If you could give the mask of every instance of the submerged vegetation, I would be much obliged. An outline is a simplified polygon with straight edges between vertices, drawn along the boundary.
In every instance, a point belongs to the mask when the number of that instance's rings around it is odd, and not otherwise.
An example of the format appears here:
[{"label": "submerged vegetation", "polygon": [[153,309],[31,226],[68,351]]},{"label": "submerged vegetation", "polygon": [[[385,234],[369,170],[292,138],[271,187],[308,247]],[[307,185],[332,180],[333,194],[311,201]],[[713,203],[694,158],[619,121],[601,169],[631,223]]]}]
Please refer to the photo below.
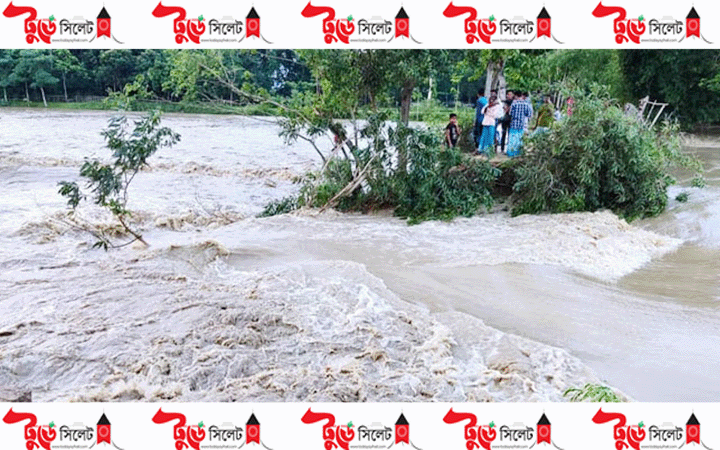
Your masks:
[{"label": "submerged vegetation", "polygon": [[[285,199],[268,205],[263,216],[284,213],[300,207],[335,208],[342,211],[370,211],[388,207],[411,223],[435,219],[448,220],[458,216],[470,216],[499,202],[509,201],[513,215],[589,211],[609,209],[629,221],[657,215],[664,211],[668,201],[667,187],[675,182],[670,172],[679,167],[696,171],[695,186],[702,186],[701,167],[697,160],[681,152],[677,123],[665,121],[655,130],[649,128],[633,114],[626,114],[602,87],[596,86],[587,91],[576,90],[571,94],[575,101],[573,113],[554,123],[545,131],[536,133],[527,139],[525,156],[494,166],[484,158],[471,155],[459,149],[448,149],[440,144],[441,129],[386,125],[381,115],[374,116],[354,134],[361,138],[355,142],[337,142],[332,156],[318,173],[308,175],[298,197]],[[404,155],[405,165],[400,164],[400,155]]]},{"label": "submerged vegetation", "polygon": [[569,399],[570,402],[624,402],[610,387],[589,383],[580,388],[570,388],[564,391],[563,396]]},{"label": "submerged vegetation", "polygon": [[[131,132],[127,118],[123,115],[111,118],[107,129],[102,133],[107,142],[107,146],[112,152],[113,162],[107,165],[95,160],[86,160],[80,170],[80,176],[86,180],[86,188],[90,190],[91,199],[93,203],[106,209],[116,218],[125,233],[133,236],[132,240],[120,245],[113,243],[110,237],[100,230],[86,229],[98,239],[94,246],[104,248],[124,246],[136,241],[145,242],[139,232],[131,228],[128,223],[131,213],[127,208],[128,196],[128,188],[137,174],[147,163],[147,159],[160,148],[172,146],[179,141],[180,136],[167,127],[160,127],[160,113],[156,111],[135,122]],[[87,197],[76,182],[61,181],[59,193],[68,199],[68,205],[75,209]]]},{"label": "submerged vegetation", "polygon": [[[310,52],[304,55],[318,86],[317,92],[295,95],[282,107],[282,134],[289,142],[300,138],[312,144],[324,162],[319,172],[307,175],[299,196],[270,203],[262,215],[282,213],[299,207],[334,208],[343,211],[369,211],[386,208],[413,223],[434,219],[448,220],[458,216],[471,216],[499,201],[508,201],[514,215],[529,213],[611,210],[629,221],[662,213],[668,203],[667,187],[675,181],[669,173],[678,166],[700,171],[699,163],[680,152],[678,123],[666,120],[654,130],[634,113],[627,113],[616,98],[610,96],[623,90],[599,85],[589,72],[568,73],[556,64],[567,65],[586,53],[551,54],[540,62],[515,51],[468,53],[455,70],[471,74],[473,66],[487,67],[487,74],[476,68],[474,74],[486,78],[485,89],[505,89],[505,65],[521,59],[520,67],[539,75],[531,81],[537,92],[552,93],[558,98],[571,99],[576,104],[548,127],[527,135],[523,158],[498,167],[474,155],[471,132],[475,113],[470,109],[458,109],[461,132],[458,149],[447,149],[440,140],[447,117],[427,115],[424,126],[408,126],[410,97],[418,80],[438,73],[432,68],[448,55],[441,53],[402,54],[417,63],[409,73],[381,69],[368,64],[389,58],[387,53],[365,52]],[[411,91],[409,98],[400,92],[400,121],[393,126],[375,105],[400,86]],[[608,71],[619,71],[619,58],[604,53],[592,63]],[[528,74],[507,68],[507,73],[520,85],[531,83]],[[316,142],[329,137],[333,150],[326,156]],[[244,95],[243,89],[234,89],[238,96]],[[225,78],[224,85],[231,86],[231,80]]]},{"label": "submerged vegetation", "polygon": [[668,200],[667,187],[675,182],[669,172],[679,166],[700,172],[700,164],[694,159],[681,153],[677,124],[665,122],[657,132],[647,128],[633,115],[628,115],[602,90],[597,88],[590,93],[579,96],[573,113],[547,132],[536,135],[529,143],[530,150],[517,169],[513,214],[549,212],[592,211],[609,209],[629,221],[659,214],[665,209]]},{"label": "submerged vegetation", "polygon": [[[716,104],[720,94],[720,54],[716,51],[542,50],[496,49],[470,50],[363,50],[206,50],[190,51],[168,50],[0,50],[0,83],[3,105],[42,99],[44,104],[90,101],[134,111],[158,106],[167,111],[232,113],[278,116],[286,141],[302,140],[312,145],[323,163],[320,171],[305,176],[298,196],[270,203],[262,215],[284,213],[300,207],[333,208],[343,211],[390,210],[411,222],[471,215],[490,208],[493,203],[508,201],[513,214],[610,210],[629,220],[657,215],[667,206],[667,187],[674,182],[670,174],[677,165],[700,172],[699,164],[679,152],[677,118],[685,126],[718,119]],[[574,111],[541,132],[526,137],[523,158],[499,167],[472,155],[475,93],[496,90],[503,96],[506,88],[531,92],[531,101],[551,93],[557,107],[570,97],[575,101]],[[622,104],[647,96],[670,105],[653,131],[624,111]],[[456,113],[462,131],[457,149],[444,148],[441,137],[450,112]],[[104,189],[116,182],[95,166],[85,164],[83,174]],[[124,206],[100,203],[121,218]],[[63,192],[73,200],[77,187],[67,183]],[[424,122],[422,126],[409,126],[411,120]]]},{"label": "submerged vegetation", "polygon": [[[488,162],[474,157],[457,149],[442,148],[437,133],[427,130],[410,128],[400,124],[396,126],[386,125],[382,115],[371,117],[358,131],[358,146],[350,142],[351,150],[328,161],[322,171],[306,176],[298,196],[271,203],[263,212],[263,216],[287,212],[302,206],[320,208],[334,207],[341,211],[359,211],[366,212],[390,207],[397,216],[408,219],[411,224],[430,219],[451,219],[457,216],[472,216],[482,208],[489,209],[493,203],[492,191],[494,183],[500,172]],[[402,167],[397,160],[400,153],[405,155],[406,164]]]}]

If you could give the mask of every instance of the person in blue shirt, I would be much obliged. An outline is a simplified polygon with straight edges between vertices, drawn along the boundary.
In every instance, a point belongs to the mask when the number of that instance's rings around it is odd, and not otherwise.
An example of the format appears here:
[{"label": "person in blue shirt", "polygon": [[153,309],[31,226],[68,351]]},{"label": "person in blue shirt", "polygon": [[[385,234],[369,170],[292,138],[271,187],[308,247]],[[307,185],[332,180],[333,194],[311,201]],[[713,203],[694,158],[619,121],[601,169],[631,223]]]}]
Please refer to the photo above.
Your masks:
[{"label": "person in blue shirt", "polygon": [[476,117],[474,126],[473,133],[475,148],[478,148],[483,128],[482,124],[484,116],[482,112],[484,108],[488,103],[487,99],[484,95],[482,91],[478,91],[478,96],[475,107],[476,109]]},{"label": "person in blue shirt", "polygon": [[523,93],[520,99],[514,100],[510,108],[510,112],[511,120],[509,130],[508,148],[507,155],[510,157],[519,157],[522,144],[522,139],[525,129],[527,121],[532,117],[533,113],[532,106],[527,102],[526,98],[527,94]]}]

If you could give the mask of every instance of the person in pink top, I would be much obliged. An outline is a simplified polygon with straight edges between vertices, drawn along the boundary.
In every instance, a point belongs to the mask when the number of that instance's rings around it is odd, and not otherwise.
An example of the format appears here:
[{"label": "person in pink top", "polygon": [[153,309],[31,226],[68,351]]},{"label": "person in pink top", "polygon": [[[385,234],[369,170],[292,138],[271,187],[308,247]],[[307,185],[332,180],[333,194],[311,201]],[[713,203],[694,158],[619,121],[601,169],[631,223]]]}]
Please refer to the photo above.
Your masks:
[{"label": "person in pink top", "polygon": [[483,128],[482,133],[477,151],[480,153],[484,153],[490,156],[494,153],[495,141],[495,133],[497,121],[503,114],[503,107],[496,95],[492,95],[489,100],[488,104],[484,108],[482,112],[484,114],[482,122]]}]

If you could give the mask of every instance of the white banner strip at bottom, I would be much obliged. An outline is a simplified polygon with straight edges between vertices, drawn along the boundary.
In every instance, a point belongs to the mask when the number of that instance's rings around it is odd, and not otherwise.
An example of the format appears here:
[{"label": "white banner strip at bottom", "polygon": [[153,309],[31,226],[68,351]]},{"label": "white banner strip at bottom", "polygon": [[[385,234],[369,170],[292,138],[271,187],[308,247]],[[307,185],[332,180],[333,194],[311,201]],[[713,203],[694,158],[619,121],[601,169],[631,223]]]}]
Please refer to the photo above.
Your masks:
[{"label": "white banner strip at bottom", "polygon": [[166,403],[144,404],[116,403],[2,403],[1,407],[0,440],[2,450],[108,449],[129,450],[241,449],[302,450],[361,450],[401,448],[428,450],[559,449],[563,450],[684,449],[720,449],[720,404],[574,403],[563,404],[493,403],[199,403]]}]

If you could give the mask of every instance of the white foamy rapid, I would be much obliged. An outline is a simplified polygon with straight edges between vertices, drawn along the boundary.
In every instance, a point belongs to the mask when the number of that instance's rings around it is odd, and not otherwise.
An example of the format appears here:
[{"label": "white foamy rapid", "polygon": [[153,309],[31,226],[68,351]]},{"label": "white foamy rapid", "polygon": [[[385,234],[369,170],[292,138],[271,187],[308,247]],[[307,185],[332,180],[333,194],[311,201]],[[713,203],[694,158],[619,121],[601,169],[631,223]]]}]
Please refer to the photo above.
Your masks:
[{"label": "white foamy rapid", "polygon": [[503,333],[461,313],[430,314],[427,308],[404,303],[361,264],[339,260],[277,265],[257,270],[235,269],[264,256],[260,250],[232,253],[214,241],[185,246],[171,246],[160,250],[122,251],[82,262],[70,255],[35,255],[33,274],[8,268],[3,278],[13,278],[13,291],[4,302],[3,348],[1,361],[3,383],[32,391],[36,400],[140,400],[369,401],[464,400],[505,401],[560,400],[562,389],[596,379],[582,363],[567,352]]},{"label": "white foamy rapid", "polygon": [[4,109],[0,142],[0,383],[20,391],[32,391],[34,400],[403,401],[560,401],[565,388],[601,382],[591,369],[632,396],[650,400],[677,399],[688,392],[681,387],[668,398],[663,380],[648,383],[647,371],[664,370],[687,376],[687,360],[718,344],[710,337],[696,342],[697,348],[665,359],[692,333],[687,318],[703,333],[718,325],[717,310],[659,301],[657,295],[619,287],[626,279],[677,252],[685,236],[668,237],[651,223],[652,231],[628,224],[609,212],[511,217],[504,213],[410,226],[395,217],[306,212],[260,219],[254,217],[268,201],[296,191],[292,179],[312,167],[316,152],[306,145],[283,146],[273,125],[250,118],[167,115],[163,122],[184,136],[177,148],[160,152],[134,182],[129,194],[133,220],[151,247],[133,246],[107,252],[90,248],[94,240],[83,228],[112,232],[117,226],[109,215],[95,207],[83,206],[71,217],[57,191],[58,181],[75,179],[84,156],[106,157],[99,134],[109,114],[41,112]]}]

